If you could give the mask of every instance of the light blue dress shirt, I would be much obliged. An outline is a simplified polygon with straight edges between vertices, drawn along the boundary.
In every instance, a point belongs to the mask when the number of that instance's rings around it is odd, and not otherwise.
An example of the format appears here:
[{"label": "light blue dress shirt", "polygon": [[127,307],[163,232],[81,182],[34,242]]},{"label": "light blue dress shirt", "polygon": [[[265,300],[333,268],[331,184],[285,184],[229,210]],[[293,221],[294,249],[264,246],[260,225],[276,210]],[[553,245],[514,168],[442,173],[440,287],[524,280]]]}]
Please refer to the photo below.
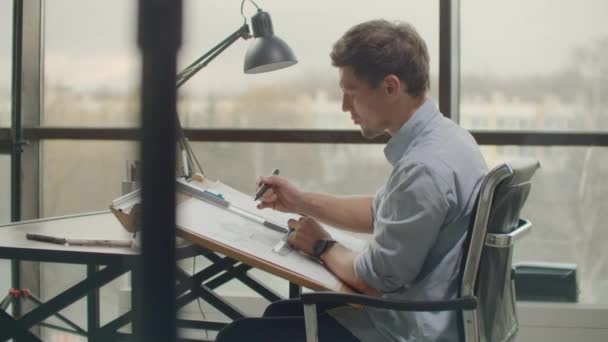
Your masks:
[{"label": "light blue dress shirt", "polygon": [[[458,293],[458,276],[465,232],[468,227],[478,190],[487,168],[478,146],[469,133],[442,115],[433,101],[428,99],[389,141],[384,149],[387,160],[394,166],[385,185],[378,190],[373,202],[374,236],[367,249],[356,257],[354,266],[356,275],[374,288],[382,292],[385,298],[408,300],[439,300],[455,298]],[[359,309],[345,307],[332,310],[331,314],[342,324],[363,341],[458,341],[457,318],[456,312],[418,313],[375,309],[371,308]]]}]

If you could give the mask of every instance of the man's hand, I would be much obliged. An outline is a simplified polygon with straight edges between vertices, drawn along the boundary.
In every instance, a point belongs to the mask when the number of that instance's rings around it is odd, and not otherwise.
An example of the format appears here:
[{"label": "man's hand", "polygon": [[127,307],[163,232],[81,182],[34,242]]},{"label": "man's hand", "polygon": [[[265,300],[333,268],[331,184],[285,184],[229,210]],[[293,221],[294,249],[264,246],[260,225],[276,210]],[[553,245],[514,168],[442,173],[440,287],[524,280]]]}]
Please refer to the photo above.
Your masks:
[{"label": "man's hand", "polygon": [[315,244],[318,240],[325,238],[331,238],[330,234],[322,228],[320,224],[315,220],[309,217],[302,217],[297,220],[291,218],[288,222],[288,226],[294,230],[289,234],[288,243],[294,248],[303,252],[308,255],[312,255]]},{"label": "man's hand", "polygon": [[[345,283],[362,293],[379,297],[381,293],[367,285],[364,281],[357,277],[354,270],[354,262],[356,255],[352,251],[338,243],[334,243],[321,257],[321,259],[327,268]],[[298,220],[292,219],[288,221],[288,226],[293,229],[289,236],[288,241],[293,248],[299,250],[308,255],[312,255],[315,243],[320,239],[327,238],[331,238],[330,234],[315,220],[309,217],[303,217]]]},{"label": "man's hand", "polygon": [[270,176],[268,177],[259,177],[256,182],[258,188],[263,184],[267,184],[271,186],[262,196],[260,199],[261,202],[257,205],[257,209],[270,208],[283,212],[296,213],[301,213],[304,206],[303,192],[299,190],[285,178],[277,176]]}]

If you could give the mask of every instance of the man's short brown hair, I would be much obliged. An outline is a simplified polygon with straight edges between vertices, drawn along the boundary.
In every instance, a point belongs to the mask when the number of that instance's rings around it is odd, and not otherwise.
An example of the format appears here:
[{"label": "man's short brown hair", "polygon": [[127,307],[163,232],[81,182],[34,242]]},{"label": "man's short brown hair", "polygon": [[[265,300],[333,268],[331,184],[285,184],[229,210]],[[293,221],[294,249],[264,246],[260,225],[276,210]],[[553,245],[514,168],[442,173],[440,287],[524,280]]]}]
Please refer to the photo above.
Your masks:
[{"label": "man's short brown hair", "polygon": [[335,67],[351,67],[358,78],[368,81],[372,87],[377,87],[387,75],[393,74],[406,84],[408,94],[415,97],[424,95],[429,88],[430,83],[429,76],[429,57],[426,44],[411,24],[400,22],[391,22],[384,20],[372,20],[357,25],[348,30],[334,45],[330,56]]}]

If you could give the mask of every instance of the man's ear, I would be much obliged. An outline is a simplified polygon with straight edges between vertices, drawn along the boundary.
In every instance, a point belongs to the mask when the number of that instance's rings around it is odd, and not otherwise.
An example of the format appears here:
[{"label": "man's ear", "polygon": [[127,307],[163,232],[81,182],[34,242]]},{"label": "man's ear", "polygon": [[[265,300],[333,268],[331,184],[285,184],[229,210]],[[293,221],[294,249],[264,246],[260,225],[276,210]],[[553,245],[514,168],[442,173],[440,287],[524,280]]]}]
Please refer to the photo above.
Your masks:
[{"label": "man's ear", "polygon": [[393,74],[390,74],[385,77],[383,81],[384,87],[386,94],[392,96],[404,92],[405,83],[401,82],[401,81],[397,76]]}]

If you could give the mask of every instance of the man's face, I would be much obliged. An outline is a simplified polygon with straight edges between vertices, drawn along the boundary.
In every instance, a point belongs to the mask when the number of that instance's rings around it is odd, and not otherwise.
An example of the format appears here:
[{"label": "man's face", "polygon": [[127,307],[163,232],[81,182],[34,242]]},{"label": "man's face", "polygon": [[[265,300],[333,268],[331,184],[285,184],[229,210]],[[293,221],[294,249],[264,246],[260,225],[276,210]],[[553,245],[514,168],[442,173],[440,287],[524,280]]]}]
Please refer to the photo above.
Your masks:
[{"label": "man's face", "polygon": [[376,88],[371,87],[367,81],[358,79],[355,75],[351,67],[339,67],[340,79],[340,86],[343,92],[342,103],[342,110],[349,113],[354,123],[360,126],[362,134],[365,138],[371,139],[383,134],[387,127],[385,105],[386,107],[382,85]]}]

